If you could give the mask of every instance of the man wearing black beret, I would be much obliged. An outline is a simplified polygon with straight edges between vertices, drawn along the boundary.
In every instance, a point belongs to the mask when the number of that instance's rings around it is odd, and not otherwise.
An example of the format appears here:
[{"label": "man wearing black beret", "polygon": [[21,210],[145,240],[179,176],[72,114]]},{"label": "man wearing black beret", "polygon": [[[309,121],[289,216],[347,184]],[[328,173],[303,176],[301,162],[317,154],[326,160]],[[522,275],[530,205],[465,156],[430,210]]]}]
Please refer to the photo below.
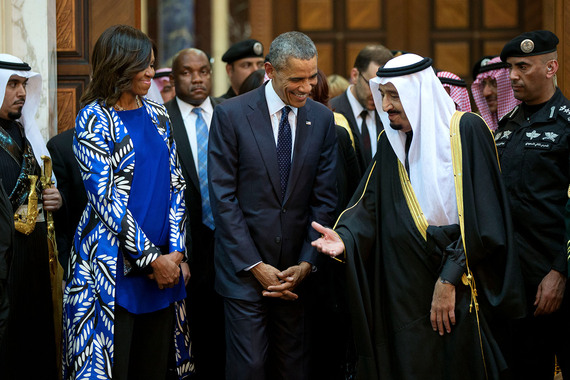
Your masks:
[{"label": "man wearing black beret", "polygon": [[559,39],[550,31],[541,30],[521,34],[506,44],[501,53],[501,60],[509,65],[511,85],[516,99],[523,102],[500,120],[495,137],[512,213],[516,246],[520,258],[527,296],[527,317],[514,322],[511,333],[513,350],[511,365],[514,379],[553,379],[555,354],[564,376],[570,376],[570,295],[566,279],[568,274],[564,214],[570,180],[569,158],[570,154],[570,103],[556,86],[556,73],[559,67],[556,48]]},{"label": "man wearing black beret", "polygon": [[222,61],[227,63],[226,68],[227,73],[230,80],[230,87],[226,93],[220,97],[227,100],[239,94],[239,89],[244,80],[253,72],[264,67],[263,45],[255,39],[248,39],[234,44],[226,51],[222,57]]}]

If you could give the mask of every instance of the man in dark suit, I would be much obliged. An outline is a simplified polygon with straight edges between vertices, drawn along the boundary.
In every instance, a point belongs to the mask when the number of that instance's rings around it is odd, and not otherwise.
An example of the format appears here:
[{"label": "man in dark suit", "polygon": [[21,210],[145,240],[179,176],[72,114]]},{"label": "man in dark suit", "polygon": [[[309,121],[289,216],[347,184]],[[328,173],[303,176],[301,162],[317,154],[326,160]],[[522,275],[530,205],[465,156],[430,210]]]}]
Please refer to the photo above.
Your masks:
[{"label": "man in dark suit", "polygon": [[203,51],[196,49],[184,49],[174,57],[171,78],[176,90],[176,97],[165,104],[171,119],[173,134],[177,147],[184,178],[187,185],[185,195],[189,225],[186,241],[189,260],[189,269],[192,275],[187,283],[187,312],[193,344],[193,352],[195,363],[195,379],[224,379],[224,344],[225,340],[222,298],[214,291],[214,228],[207,190],[207,147],[208,131],[212,118],[214,108],[219,102],[210,96],[211,88],[211,67],[208,57]]},{"label": "man in dark suit", "polygon": [[87,198],[80,172],[72,147],[73,143],[74,127],[55,136],[48,141],[47,146],[51,156],[53,165],[53,170],[57,179],[57,184],[63,200],[63,207],[54,213],[54,223],[56,230],[56,238],[58,249],[60,263],[64,270],[64,281],[67,277],[68,271],[68,263],[75,233],[81,217],[87,203]]},{"label": "man in dark suit", "polygon": [[312,220],[322,220],[330,226],[336,202],[335,183],[337,153],[333,113],[324,106],[307,98],[317,81],[317,50],[310,38],[299,32],[288,32],[279,36],[272,42],[265,70],[271,80],[261,87],[223,103],[215,109],[211,128],[208,159],[210,192],[216,227],[215,263],[216,273],[216,289],[224,298],[227,353],[226,379],[307,379],[308,373],[309,329],[305,328],[309,321],[305,308],[302,285],[303,279],[314,269],[317,253],[309,244],[315,235],[309,226]]},{"label": "man in dark suit", "polygon": [[352,85],[342,94],[330,100],[330,104],[333,111],[343,114],[348,121],[355,139],[355,148],[361,172],[365,173],[376,151],[376,140],[383,127],[375,107],[369,84],[369,79],[374,78],[379,67],[384,65],[393,56],[390,50],[381,45],[370,45],[361,50],[355,60],[354,66],[351,71],[350,78]]}]

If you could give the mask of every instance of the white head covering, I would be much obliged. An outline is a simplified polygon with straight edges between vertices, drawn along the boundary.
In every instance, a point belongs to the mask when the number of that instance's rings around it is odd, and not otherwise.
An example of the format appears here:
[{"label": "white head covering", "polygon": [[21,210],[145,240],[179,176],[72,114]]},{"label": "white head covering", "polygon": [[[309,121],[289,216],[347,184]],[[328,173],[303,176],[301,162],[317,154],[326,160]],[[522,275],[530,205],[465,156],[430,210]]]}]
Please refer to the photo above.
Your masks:
[{"label": "white head covering", "polygon": [[151,83],[149,90],[145,96],[144,97],[148,99],[152,100],[160,104],[164,104],[164,101],[161,94],[161,86],[159,86],[156,80],[152,78]]},{"label": "white head covering", "polygon": [[[21,68],[8,69],[0,67],[0,107],[3,103],[7,84],[12,75],[17,75],[28,79],[26,90],[26,99],[22,111],[22,115],[19,120],[24,127],[26,138],[30,143],[34,152],[34,155],[39,165],[43,166],[42,155],[50,156],[46,147],[45,142],[36,123],[35,118],[40,102],[42,82],[41,75],[35,72]],[[22,60],[14,56],[7,54],[0,54],[0,61],[5,63],[24,64]]]},{"label": "white head covering", "polygon": [[[438,226],[458,223],[457,210],[451,152],[450,133],[450,120],[457,108],[445,90],[427,61],[428,66],[418,71],[399,76],[385,77],[375,77],[370,80],[370,85],[377,110],[384,126],[387,137],[398,159],[404,164],[406,133],[391,128],[387,112],[382,110],[382,97],[379,90],[379,84],[392,83],[398,91],[399,97],[413,132],[413,137],[408,155],[410,181],[423,212],[429,224]],[[382,69],[400,68],[423,62],[423,58],[414,54],[403,54],[387,62]]]}]

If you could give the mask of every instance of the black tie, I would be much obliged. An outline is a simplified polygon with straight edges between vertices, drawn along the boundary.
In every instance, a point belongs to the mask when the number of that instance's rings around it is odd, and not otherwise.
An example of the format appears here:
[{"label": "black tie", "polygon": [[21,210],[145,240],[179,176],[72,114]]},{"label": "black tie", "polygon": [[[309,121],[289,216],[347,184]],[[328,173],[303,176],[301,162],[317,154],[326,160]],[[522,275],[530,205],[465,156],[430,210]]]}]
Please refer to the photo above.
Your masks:
[{"label": "black tie", "polygon": [[405,168],[408,174],[408,176],[410,175],[409,164],[409,158],[408,160],[409,155],[408,155],[410,147],[412,141],[413,133],[412,131],[408,131],[410,132],[406,132],[405,152]]},{"label": "black tie", "polygon": [[367,166],[369,164],[372,158],[371,149],[371,142],[368,128],[367,127],[366,119],[368,115],[368,110],[363,110],[360,115],[362,119],[361,130],[362,142],[364,150],[364,155]]},{"label": "black tie", "polygon": [[277,155],[280,174],[281,192],[283,200],[285,195],[291,166],[292,135],[288,117],[290,109],[287,105],[282,110],[281,120],[279,124],[277,148]]}]

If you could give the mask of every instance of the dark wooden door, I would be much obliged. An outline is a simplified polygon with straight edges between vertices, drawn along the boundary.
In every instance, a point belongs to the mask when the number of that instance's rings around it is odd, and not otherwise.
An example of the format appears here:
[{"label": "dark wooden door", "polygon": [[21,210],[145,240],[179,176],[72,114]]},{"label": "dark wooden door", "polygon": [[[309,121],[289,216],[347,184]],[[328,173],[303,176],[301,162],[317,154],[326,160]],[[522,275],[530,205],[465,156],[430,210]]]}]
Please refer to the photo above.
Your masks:
[{"label": "dark wooden door", "polygon": [[319,53],[319,65],[327,75],[335,73],[347,76],[359,51],[368,44],[380,43],[393,50],[402,50],[432,57],[438,69],[451,71],[469,80],[472,64],[484,55],[497,55],[505,42],[523,31],[541,28],[542,20],[543,1],[529,0],[296,0],[250,1],[251,14],[259,14],[261,9],[271,8],[273,28],[256,27],[257,23],[252,21],[252,36],[267,43],[278,34],[291,30],[299,30],[308,34],[316,43]]},{"label": "dark wooden door", "polygon": [[75,119],[80,107],[79,100],[89,80],[89,59],[94,43],[102,32],[110,26],[117,24],[125,24],[140,28],[141,18],[140,0],[127,1],[105,0],[56,0],[57,62],[58,85],[57,92],[58,122],[58,133],[74,127]]}]

